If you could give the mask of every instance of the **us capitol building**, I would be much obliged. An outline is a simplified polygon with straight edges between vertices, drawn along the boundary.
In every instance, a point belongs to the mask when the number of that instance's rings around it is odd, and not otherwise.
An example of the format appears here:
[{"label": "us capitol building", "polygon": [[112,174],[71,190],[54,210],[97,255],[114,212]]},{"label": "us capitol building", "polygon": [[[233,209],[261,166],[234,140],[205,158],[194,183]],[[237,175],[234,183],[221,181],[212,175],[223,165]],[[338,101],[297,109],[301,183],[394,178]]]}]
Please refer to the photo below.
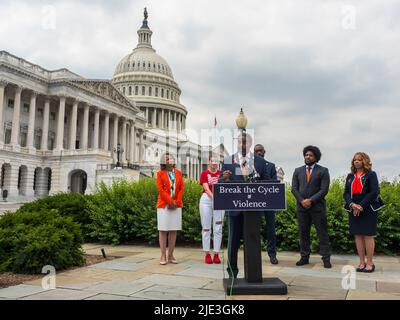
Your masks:
[{"label": "us capitol building", "polygon": [[210,153],[218,154],[221,160],[227,153],[223,145],[213,146],[202,146],[189,141],[185,133],[188,110],[180,102],[181,91],[167,62],[153,50],[151,41],[152,33],[148,25],[148,17],[145,9],[144,20],[138,32],[138,46],[118,63],[112,80],[93,80],[84,78],[66,69],[51,71],[4,51],[0,51],[0,144],[1,190],[0,199],[5,197],[9,201],[30,201],[35,198],[60,192],[78,192],[87,194],[93,192],[101,180],[109,185],[117,178],[136,180],[146,176],[151,177],[159,167],[160,157],[166,150],[177,156],[177,166],[187,178],[199,179],[200,172],[207,168]]},{"label": "us capitol building", "polygon": [[173,154],[179,154],[177,165],[186,177],[198,179],[201,171],[207,167],[209,152],[215,151],[224,157],[223,145],[212,150],[211,146],[201,146],[188,140],[185,134],[187,110],[180,102],[181,91],[167,62],[155,52],[151,43],[152,32],[148,26],[146,10],[145,18],[138,32],[138,46],[118,64],[112,80],[89,80],[66,69],[50,71],[4,51],[0,51],[0,134],[1,198],[6,196],[8,201],[29,201],[35,198],[60,192],[71,192],[92,193],[101,180],[109,184],[116,178],[126,178],[137,181],[141,176],[152,176],[159,167],[160,156],[167,150]]}]

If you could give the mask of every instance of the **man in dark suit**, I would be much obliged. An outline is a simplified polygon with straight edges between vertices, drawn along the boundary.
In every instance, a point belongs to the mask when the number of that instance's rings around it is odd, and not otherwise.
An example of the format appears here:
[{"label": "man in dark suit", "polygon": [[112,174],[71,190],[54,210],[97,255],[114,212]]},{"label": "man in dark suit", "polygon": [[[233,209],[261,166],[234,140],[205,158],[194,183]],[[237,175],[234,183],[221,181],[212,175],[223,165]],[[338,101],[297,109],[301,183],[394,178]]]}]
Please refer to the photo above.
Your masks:
[{"label": "man in dark suit", "polygon": [[319,240],[319,252],[322,257],[323,263],[325,268],[331,268],[330,257],[330,247],[327,229],[326,204],[325,197],[329,190],[330,178],[328,169],[317,164],[321,158],[321,153],[318,147],[312,146],[308,146],[303,149],[303,154],[306,165],[295,169],[292,181],[292,192],[297,201],[297,216],[299,228],[300,240],[300,248],[301,258],[295,265],[300,266],[305,265],[309,263],[310,249],[310,235],[311,225],[314,224],[316,229]]},{"label": "man in dark suit", "polygon": [[[275,218],[275,211],[266,211],[264,212],[266,224],[266,229],[264,233],[266,236],[268,242],[267,247],[267,253],[272,264],[279,264],[278,260],[276,256],[276,241]],[[277,180],[277,174],[275,164],[266,160],[265,159],[265,149],[263,145],[257,144],[254,148],[254,154],[261,157],[265,160],[267,166],[266,170],[267,176],[267,180]]]},{"label": "man in dark suit", "polygon": [[[254,179],[261,180],[267,180],[266,163],[263,158],[256,156],[250,152],[252,144],[252,139],[250,135],[245,133],[241,133],[238,138],[238,152],[225,158],[221,170],[219,182],[228,183],[247,182]],[[237,260],[240,241],[243,237],[243,223],[244,219],[242,211],[227,211],[226,214],[228,219],[229,227],[228,258],[228,265],[227,270],[230,278],[236,278],[239,270],[237,264]]]}]

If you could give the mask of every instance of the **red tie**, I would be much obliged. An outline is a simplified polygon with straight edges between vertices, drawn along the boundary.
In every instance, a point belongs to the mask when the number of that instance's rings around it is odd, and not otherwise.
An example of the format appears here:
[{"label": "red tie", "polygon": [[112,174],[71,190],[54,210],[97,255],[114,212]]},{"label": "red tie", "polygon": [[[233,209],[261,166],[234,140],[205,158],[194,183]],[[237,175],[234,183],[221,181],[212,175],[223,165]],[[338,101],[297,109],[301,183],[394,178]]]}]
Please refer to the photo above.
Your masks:
[{"label": "red tie", "polygon": [[306,174],[306,178],[308,184],[310,182],[311,174],[311,169],[308,165],[307,167]]}]

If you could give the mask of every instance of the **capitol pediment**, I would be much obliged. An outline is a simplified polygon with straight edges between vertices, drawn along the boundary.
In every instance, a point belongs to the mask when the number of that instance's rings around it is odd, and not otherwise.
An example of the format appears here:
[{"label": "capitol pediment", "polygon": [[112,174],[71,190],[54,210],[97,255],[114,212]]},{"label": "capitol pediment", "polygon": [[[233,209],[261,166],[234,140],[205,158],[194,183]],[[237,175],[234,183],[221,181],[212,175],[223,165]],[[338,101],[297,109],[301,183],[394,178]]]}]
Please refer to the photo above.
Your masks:
[{"label": "capitol pediment", "polygon": [[95,94],[111,100],[115,102],[126,106],[127,107],[132,108],[139,113],[141,111],[133,104],[121,93],[108,81],[102,80],[72,80],[68,81],[75,85],[82,88]]}]

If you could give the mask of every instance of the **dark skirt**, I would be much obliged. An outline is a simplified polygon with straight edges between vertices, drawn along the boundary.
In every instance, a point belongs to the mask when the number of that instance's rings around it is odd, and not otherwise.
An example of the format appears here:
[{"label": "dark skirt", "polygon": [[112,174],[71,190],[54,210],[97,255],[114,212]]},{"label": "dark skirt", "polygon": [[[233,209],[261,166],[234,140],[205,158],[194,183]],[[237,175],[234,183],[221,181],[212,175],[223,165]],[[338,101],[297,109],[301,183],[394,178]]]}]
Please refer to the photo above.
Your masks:
[{"label": "dark skirt", "polygon": [[[349,213],[349,220],[350,232],[352,235],[356,235],[375,236],[377,228],[377,212],[373,211],[370,206],[368,208],[364,208],[364,211],[361,212],[359,216],[354,216],[352,212]],[[359,195],[353,195],[352,202],[359,204],[362,199]]]}]

